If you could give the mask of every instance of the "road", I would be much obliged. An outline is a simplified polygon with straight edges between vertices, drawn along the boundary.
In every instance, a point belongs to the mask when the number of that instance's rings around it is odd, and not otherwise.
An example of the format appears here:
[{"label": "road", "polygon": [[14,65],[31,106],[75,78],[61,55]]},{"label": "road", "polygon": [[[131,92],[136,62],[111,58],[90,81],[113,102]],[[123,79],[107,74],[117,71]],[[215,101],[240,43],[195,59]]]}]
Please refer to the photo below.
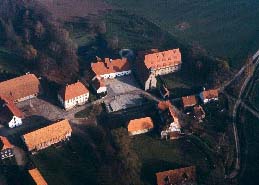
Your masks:
[{"label": "road", "polygon": [[259,53],[259,49],[258,51],[253,57],[253,59],[256,61],[250,61],[253,62],[242,67],[238,73],[234,76],[234,78],[227,83],[223,85],[221,91],[225,91],[223,90],[230,84],[241,74],[242,74],[248,65],[252,64],[252,69],[251,73],[249,73],[242,85],[237,99],[236,100],[233,110],[232,115],[232,123],[234,134],[236,150],[236,158],[235,167],[233,171],[226,177],[231,179],[235,178],[239,174],[240,166],[240,147],[238,133],[236,125],[237,117],[237,111],[240,106],[242,106],[246,108],[246,109],[250,111],[254,114],[259,118],[259,114],[255,111],[242,100],[243,95],[251,79],[253,78],[254,74],[255,71],[259,63],[259,59],[258,57]]}]

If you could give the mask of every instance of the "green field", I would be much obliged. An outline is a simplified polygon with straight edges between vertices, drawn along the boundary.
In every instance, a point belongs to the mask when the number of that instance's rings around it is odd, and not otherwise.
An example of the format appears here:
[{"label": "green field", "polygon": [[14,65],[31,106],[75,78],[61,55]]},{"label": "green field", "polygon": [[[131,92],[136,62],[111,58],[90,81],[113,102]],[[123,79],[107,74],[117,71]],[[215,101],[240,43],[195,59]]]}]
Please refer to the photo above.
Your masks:
[{"label": "green field", "polygon": [[255,0],[213,0],[192,0],[194,1],[186,0],[151,0],[153,1],[145,0],[138,1],[136,0],[105,0],[113,5],[144,18],[149,21],[154,23],[159,26],[162,30],[166,31],[173,35],[182,42],[204,48],[210,53],[216,56],[227,58],[232,58],[232,66],[239,66],[241,61],[247,57],[248,53],[252,53],[259,48],[259,33],[258,26],[259,14],[256,8],[259,6],[259,1]]},{"label": "green field", "polygon": [[142,173],[141,177],[146,185],[155,185],[156,179],[155,173],[162,171],[193,165],[196,165],[197,169],[198,181],[201,184],[205,183],[210,178],[211,180],[215,178],[222,178],[223,174],[222,175],[223,170],[218,168],[213,169],[213,165],[215,161],[215,157],[199,140],[194,137],[188,137],[183,139],[171,141],[159,140],[161,139],[150,135],[142,135],[134,137],[133,142],[134,148],[142,162]]},{"label": "green field", "polygon": [[51,185],[60,185],[58,184],[67,185],[92,185],[96,184],[96,174],[95,174],[97,167],[96,156],[95,156],[92,148],[88,145],[88,141],[84,140],[85,139],[74,135],[69,142],[60,147],[53,147],[53,146],[41,151],[37,154],[33,156],[33,160],[37,167],[42,173],[47,182]]}]

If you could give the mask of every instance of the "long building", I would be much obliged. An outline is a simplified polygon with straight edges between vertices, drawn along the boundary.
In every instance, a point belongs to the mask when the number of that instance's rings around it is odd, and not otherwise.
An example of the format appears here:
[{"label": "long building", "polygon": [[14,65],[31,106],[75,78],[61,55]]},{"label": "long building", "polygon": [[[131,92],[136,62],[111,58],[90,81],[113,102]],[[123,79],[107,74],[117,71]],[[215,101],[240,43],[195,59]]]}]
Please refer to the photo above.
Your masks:
[{"label": "long building", "polygon": [[91,64],[92,70],[95,74],[97,76],[103,79],[110,79],[114,78],[131,74],[131,67],[129,61],[125,58],[121,59],[117,59],[113,60],[114,59],[105,58],[105,60],[104,61],[100,61]]},{"label": "long building", "polygon": [[71,137],[72,129],[68,121],[69,120],[63,120],[56,123],[50,125],[31,132],[26,134],[22,136],[22,138],[27,147],[30,152],[34,153],[40,150],[48,147],[52,145],[66,140],[70,137]]},{"label": "long building", "polygon": [[138,60],[136,69],[141,82],[145,90],[148,90],[156,87],[157,82],[156,77],[159,75],[164,75],[168,74],[173,73],[181,69],[182,59],[181,53],[179,48],[176,49],[174,49],[160,52],[156,51],[151,53],[145,54],[143,55],[145,56],[139,56],[139,57],[141,61],[139,61]]},{"label": "long building", "polygon": [[20,102],[37,96],[40,92],[40,82],[38,78],[33,74],[27,74],[22,76],[5,81],[1,82],[0,85],[0,95],[7,98],[8,99],[12,100],[14,102]]}]

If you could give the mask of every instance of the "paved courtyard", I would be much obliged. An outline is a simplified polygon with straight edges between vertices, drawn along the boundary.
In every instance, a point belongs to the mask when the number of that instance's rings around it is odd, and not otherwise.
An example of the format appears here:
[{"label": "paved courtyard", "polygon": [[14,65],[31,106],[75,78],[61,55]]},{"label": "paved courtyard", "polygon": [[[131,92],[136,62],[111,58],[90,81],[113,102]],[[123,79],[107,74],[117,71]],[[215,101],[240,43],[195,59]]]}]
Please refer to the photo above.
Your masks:
[{"label": "paved courtyard", "polygon": [[143,102],[143,98],[141,95],[133,93],[129,93],[140,89],[140,88],[133,75],[127,75],[129,76],[118,77],[115,79],[107,79],[105,82],[107,86],[107,88],[108,96],[113,97],[115,97],[110,100],[106,100],[105,102],[106,108],[108,112],[113,112],[125,109],[132,107],[141,105]]}]

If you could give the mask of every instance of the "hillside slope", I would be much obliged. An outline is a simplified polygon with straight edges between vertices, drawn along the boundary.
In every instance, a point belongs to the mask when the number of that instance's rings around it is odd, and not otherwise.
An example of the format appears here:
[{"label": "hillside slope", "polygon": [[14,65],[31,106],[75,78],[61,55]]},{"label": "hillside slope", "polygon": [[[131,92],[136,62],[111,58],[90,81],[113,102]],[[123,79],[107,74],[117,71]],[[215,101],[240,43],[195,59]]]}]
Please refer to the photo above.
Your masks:
[{"label": "hillside slope", "polygon": [[259,5],[259,1],[255,0],[191,0],[151,0],[137,0],[105,0],[112,5],[143,17],[159,26],[162,29],[174,35],[183,42],[193,45],[197,45],[205,49],[213,55],[232,59],[232,66],[238,67],[242,61],[246,58],[248,54],[252,53],[259,48],[259,31],[258,26],[259,14],[258,9]]}]

